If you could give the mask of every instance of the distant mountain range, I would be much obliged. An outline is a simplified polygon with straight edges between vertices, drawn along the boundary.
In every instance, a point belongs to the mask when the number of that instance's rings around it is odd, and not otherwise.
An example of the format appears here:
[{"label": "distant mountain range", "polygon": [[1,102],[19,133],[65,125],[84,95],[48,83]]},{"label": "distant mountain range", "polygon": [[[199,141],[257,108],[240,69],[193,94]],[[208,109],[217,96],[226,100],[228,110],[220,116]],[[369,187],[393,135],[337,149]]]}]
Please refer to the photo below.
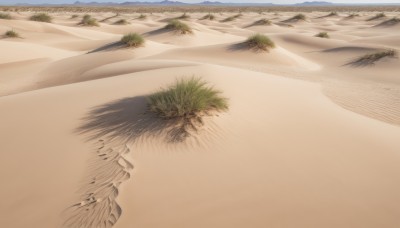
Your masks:
[{"label": "distant mountain range", "polygon": [[[264,3],[224,3],[216,1],[205,1],[197,3],[185,3],[177,1],[173,1],[165,0],[164,1],[156,2],[134,1],[130,2],[116,3],[110,3],[112,2],[106,3],[91,2],[89,3],[80,2],[78,1],[73,4],[75,5],[128,5],[264,5],[268,6],[273,5],[280,5],[282,4]],[[311,2],[307,2],[296,4],[293,5],[302,6],[318,6],[329,5],[333,5],[333,3],[321,1],[315,1]]]},{"label": "distant mountain range", "polygon": [[288,5],[286,4],[260,3],[226,3],[215,1],[205,1],[197,3],[187,3],[176,1],[165,0],[158,2],[136,1],[129,1],[120,3],[110,2],[83,2],[77,1],[71,4],[38,4],[20,3],[15,5],[33,5],[42,6],[61,5],[65,5],[88,6],[123,6],[146,5],[151,5],[158,6],[156,5],[164,6],[168,5],[168,6],[203,5],[213,5],[219,6],[217,5],[227,6],[231,5],[236,6],[300,6],[298,7],[305,6],[325,6],[348,5],[400,5],[400,3],[387,4],[383,3],[371,4],[337,4],[329,2],[321,1],[316,1],[306,2]]}]

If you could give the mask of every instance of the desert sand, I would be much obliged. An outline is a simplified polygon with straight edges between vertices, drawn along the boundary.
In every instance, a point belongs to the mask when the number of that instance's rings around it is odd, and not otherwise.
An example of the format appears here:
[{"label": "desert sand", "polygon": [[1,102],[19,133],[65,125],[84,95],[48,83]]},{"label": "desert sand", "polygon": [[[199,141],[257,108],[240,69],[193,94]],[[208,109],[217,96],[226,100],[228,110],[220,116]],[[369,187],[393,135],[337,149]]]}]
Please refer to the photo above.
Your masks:
[{"label": "desert sand", "polygon": [[[181,35],[162,30],[168,19],[180,16],[181,12],[151,13],[143,20],[137,20],[139,14],[89,13],[100,22],[100,27],[85,27],[77,25],[83,14],[71,20],[72,13],[62,12],[52,13],[53,23],[28,21],[33,12],[11,12],[12,20],[0,20],[0,34],[14,29],[22,38],[0,38],[0,116],[1,188],[0,227],[17,228],[92,227],[141,228],[266,228],[399,228],[400,223],[400,62],[398,58],[384,58],[370,65],[354,62],[359,56],[388,49],[400,50],[400,24],[380,24],[385,21],[400,16],[399,12],[386,12],[386,18],[367,20],[380,12],[358,12],[359,16],[348,19],[349,11],[327,17],[327,12],[306,13],[306,21],[288,21],[296,12],[245,13],[234,21],[220,22],[235,13],[215,13],[216,20],[200,20],[206,13],[190,13],[190,18],[183,21],[193,28],[193,34]],[[146,96],[178,79],[192,77],[201,77],[223,93],[229,100],[229,111],[206,118],[204,126],[183,142],[170,142],[168,134],[151,119],[146,119]],[[234,47],[256,33],[265,34],[275,42],[276,48],[262,53]],[[142,48],[106,48],[129,32],[141,33],[147,42]],[[271,19],[272,25],[251,25],[262,18]],[[314,37],[318,32],[329,32],[330,39]],[[130,24],[114,25],[119,19],[126,19]]]}]

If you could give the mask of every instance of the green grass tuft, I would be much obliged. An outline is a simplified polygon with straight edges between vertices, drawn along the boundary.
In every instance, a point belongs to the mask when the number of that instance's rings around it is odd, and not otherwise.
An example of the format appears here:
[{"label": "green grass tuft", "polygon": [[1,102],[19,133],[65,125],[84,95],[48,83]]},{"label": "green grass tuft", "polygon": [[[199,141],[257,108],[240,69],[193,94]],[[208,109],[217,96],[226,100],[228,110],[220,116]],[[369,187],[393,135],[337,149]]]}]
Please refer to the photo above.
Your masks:
[{"label": "green grass tuft", "polygon": [[121,42],[129,47],[133,47],[136,48],[141,46],[144,45],[145,41],[143,37],[140,35],[136,33],[130,33],[128,34],[123,36],[121,40]]},{"label": "green grass tuft", "polygon": [[52,17],[45,13],[38,13],[40,14],[36,14],[30,17],[30,20],[33,21],[43,22],[50,23],[52,22]]},{"label": "green grass tuft", "polygon": [[79,25],[86,26],[99,26],[99,25],[96,19],[91,17],[92,16],[87,14],[85,15],[84,16],[82,20],[79,24]]},{"label": "green grass tuft", "polygon": [[269,51],[269,49],[274,48],[275,48],[275,43],[268,37],[264,35],[260,34],[255,34],[247,39],[244,43],[245,44],[247,48],[253,49],[257,51]]},{"label": "green grass tuft", "polygon": [[12,19],[11,15],[7,13],[0,13],[0,19],[4,19],[8,20]]},{"label": "green grass tuft", "polygon": [[326,32],[321,32],[317,34],[316,33],[315,37],[324,38],[330,38],[329,34]]},{"label": "green grass tuft", "polygon": [[199,78],[193,78],[189,79],[185,79],[177,80],[175,84],[165,89],[165,88],[147,97],[148,103],[148,111],[155,114],[162,119],[183,119],[188,120],[201,118],[201,115],[208,114],[212,111],[224,111],[228,110],[228,104],[227,99],[221,96],[221,92],[207,85],[209,84]]},{"label": "green grass tuft", "polygon": [[21,36],[16,32],[14,30],[11,30],[7,31],[4,35],[5,37],[12,38],[17,38]]},{"label": "green grass tuft", "polygon": [[178,32],[182,34],[189,34],[193,33],[192,29],[186,24],[178,20],[171,20],[164,28],[168,30],[172,30],[176,32]]}]

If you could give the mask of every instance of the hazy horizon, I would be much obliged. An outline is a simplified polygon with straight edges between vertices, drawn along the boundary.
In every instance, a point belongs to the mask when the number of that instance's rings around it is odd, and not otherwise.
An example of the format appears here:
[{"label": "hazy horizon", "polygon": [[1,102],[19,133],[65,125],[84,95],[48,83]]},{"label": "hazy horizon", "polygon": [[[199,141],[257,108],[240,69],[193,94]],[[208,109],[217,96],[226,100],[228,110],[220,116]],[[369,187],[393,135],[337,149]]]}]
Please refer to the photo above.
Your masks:
[{"label": "hazy horizon", "polygon": [[[265,3],[286,4],[290,4],[301,3],[307,1],[313,1],[311,0],[251,0],[247,1],[241,0],[209,0],[212,1],[217,1],[227,3]],[[16,4],[20,3],[39,4],[49,3],[56,4],[64,4],[73,3],[78,0],[28,0],[23,1],[19,0],[18,1],[12,0],[0,0],[0,4]],[[379,3],[383,4],[386,3],[400,3],[400,0],[386,0],[382,1],[374,0],[348,0],[350,1],[342,0],[325,0],[328,2],[336,3],[353,4],[353,3],[357,4],[361,4],[366,3],[364,4]],[[158,2],[163,0],[79,0],[81,2],[113,2],[117,3],[126,2],[142,1],[147,2]],[[180,2],[191,3],[198,3],[204,0],[180,0]]]}]

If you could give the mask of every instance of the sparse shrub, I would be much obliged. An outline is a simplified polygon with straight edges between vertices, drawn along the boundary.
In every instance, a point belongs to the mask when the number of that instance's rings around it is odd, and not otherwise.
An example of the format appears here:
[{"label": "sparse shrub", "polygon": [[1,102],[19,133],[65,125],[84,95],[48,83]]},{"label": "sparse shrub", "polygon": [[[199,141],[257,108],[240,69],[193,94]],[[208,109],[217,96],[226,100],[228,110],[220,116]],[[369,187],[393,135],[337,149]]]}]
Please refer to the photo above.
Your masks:
[{"label": "sparse shrub", "polygon": [[239,14],[232,16],[229,17],[224,19],[223,21],[222,19],[222,22],[226,22],[233,21],[238,18],[242,16],[241,12],[240,14]]},{"label": "sparse shrub", "polygon": [[201,20],[214,20],[215,18],[216,17],[212,14],[210,13],[201,18]]},{"label": "sparse shrub", "polygon": [[0,13],[0,19],[4,19],[8,20],[12,19],[11,15],[7,13]]},{"label": "sparse shrub", "polygon": [[138,18],[138,19],[143,20],[147,18],[147,16],[143,14],[141,14]]},{"label": "sparse shrub", "polygon": [[275,45],[273,41],[268,37],[264,35],[260,34],[255,34],[247,39],[244,43],[245,44],[247,48],[253,49],[257,51],[269,51],[270,48],[275,48]]},{"label": "sparse shrub", "polygon": [[192,29],[186,24],[178,20],[171,20],[164,28],[168,30],[172,30],[176,32],[178,32],[182,34],[189,34],[193,33]]},{"label": "sparse shrub", "polygon": [[180,16],[175,19],[182,19],[183,20],[188,19],[191,17],[185,13]]},{"label": "sparse shrub", "polygon": [[339,16],[338,15],[338,13],[336,12],[332,12],[325,17]]},{"label": "sparse shrub", "polygon": [[370,54],[367,54],[359,58],[352,62],[352,64],[361,65],[369,65],[373,64],[381,59],[386,57],[393,58],[397,57],[398,54],[396,50],[384,50],[386,51],[382,51]]},{"label": "sparse shrub", "polygon": [[330,37],[327,32],[321,32],[317,34],[316,33],[315,37],[324,38],[330,38]]},{"label": "sparse shrub", "polygon": [[73,15],[71,15],[71,19],[74,19],[79,17],[79,15],[75,14]]},{"label": "sparse shrub", "polygon": [[11,30],[7,31],[4,35],[5,37],[12,38],[16,38],[20,37],[18,33],[13,30]]},{"label": "sparse shrub", "polygon": [[113,24],[118,25],[126,25],[130,23],[128,21],[124,19],[121,19],[117,21]]},{"label": "sparse shrub", "polygon": [[270,20],[266,19],[263,19],[259,20],[253,23],[253,25],[271,25],[272,23]]},{"label": "sparse shrub", "polygon": [[128,34],[123,36],[121,40],[121,42],[129,47],[139,47],[143,45],[145,41],[144,42],[144,38],[140,35],[136,33],[130,33]]},{"label": "sparse shrub", "polygon": [[288,20],[286,21],[302,21],[306,20],[307,17],[303,14],[298,14],[294,16]]},{"label": "sparse shrub", "polygon": [[201,122],[201,115],[208,115],[213,111],[224,111],[228,110],[228,103],[227,99],[221,96],[221,92],[208,85],[208,83],[198,78],[192,78],[190,79],[185,79],[177,80],[175,84],[163,89],[147,97],[148,105],[148,111],[155,114],[160,118],[165,119],[175,119],[189,121],[193,120]]},{"label": "sparse shrub", "polygon": [[52,17],[45,13],[38,13],[40,14],[36,14],[30,17],[30,20],[33,21],[43,22],[50,23],[52,22]]},{"label": "sparse shrub", "polygon": [[353,13],[348,16],[346,17],[350,19],[353,18],[361,16],[360,15],[356,13]]},{"label": "sparse shrub", "polygon": [[380,19],[386,17],[385,13],[379,13],[377,14],[373,17],[370,18],[366,21],[370,21]]},{"label": "sparse shrub", "polygon": [[79,24],[79,25],[86,26],[99,26],[99,25],[96,19],[91,17],[92,16],[87,14],[85,15],[84,16],[82,20]]},{"label": "sparse shrub", "polygon": [[380,26],[392,26],[400,23],[400,18],[395,18],[397,17],[390,19],[383,22],[378,25]]}]

